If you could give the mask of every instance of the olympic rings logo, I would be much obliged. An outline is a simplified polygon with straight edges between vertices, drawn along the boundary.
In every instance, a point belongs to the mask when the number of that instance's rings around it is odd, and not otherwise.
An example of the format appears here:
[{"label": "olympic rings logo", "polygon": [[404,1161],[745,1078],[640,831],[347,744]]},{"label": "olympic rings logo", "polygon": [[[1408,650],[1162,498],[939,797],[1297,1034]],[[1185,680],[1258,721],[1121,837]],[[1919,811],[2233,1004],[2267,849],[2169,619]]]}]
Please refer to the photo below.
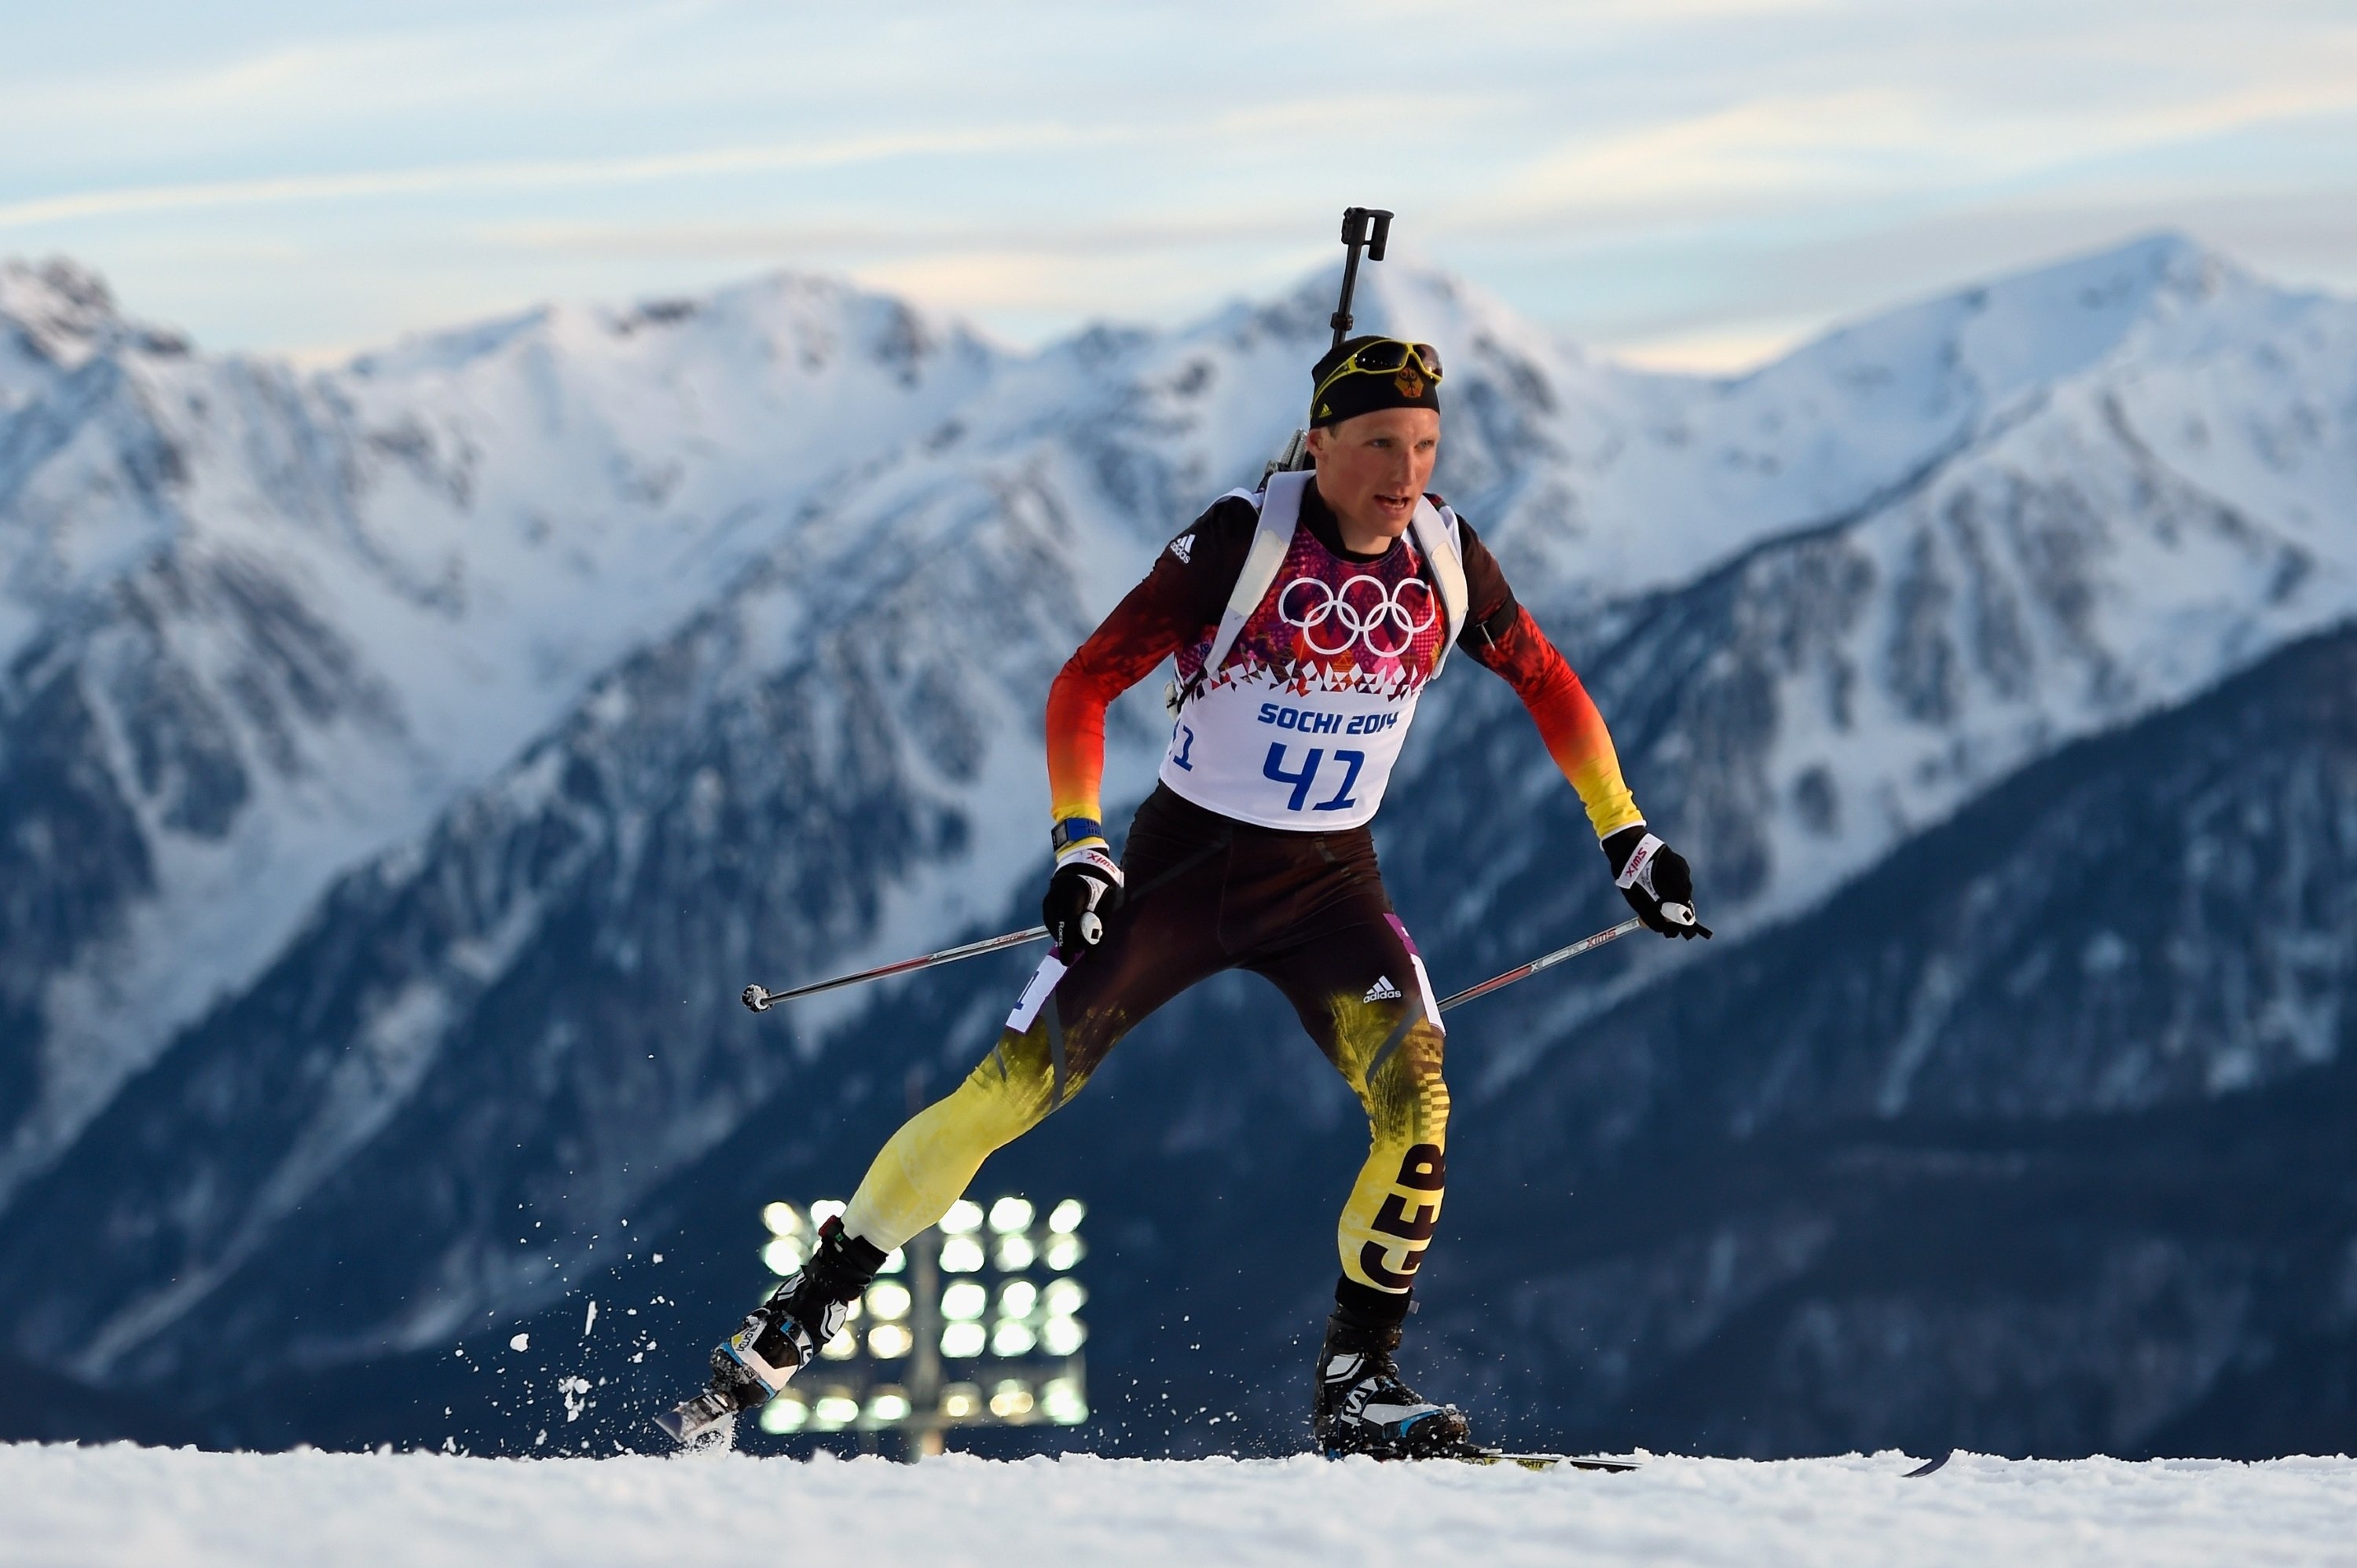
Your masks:
[{"label": "olympic rings logo", "polygon": [[[1392,659],[1407,652],[1416,636],[1434,627],[1439,612],[1430,587],[1420,578],[1406,578],[1389,590],[1377,577],[1354,574],[1338,589],[1315,577],[1297,577],[1281,591],[1275,606],[1281,621],[1300,630],[1311,651],[1331,658],[1361,645],[1376,658]],[[1419,599],[1420,617],[1406,602],[1411,590]],[[1340,635],[1332,647],[1324,645]]]}]

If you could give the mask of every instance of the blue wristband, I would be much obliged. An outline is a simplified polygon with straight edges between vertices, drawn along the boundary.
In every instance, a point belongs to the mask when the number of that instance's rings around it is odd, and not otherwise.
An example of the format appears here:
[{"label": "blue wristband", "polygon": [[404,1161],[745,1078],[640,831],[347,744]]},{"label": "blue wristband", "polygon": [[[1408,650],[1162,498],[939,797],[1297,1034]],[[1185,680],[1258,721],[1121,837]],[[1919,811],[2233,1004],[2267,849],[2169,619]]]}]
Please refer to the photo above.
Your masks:
[{"label": "blue wristband", "polygon": [[1103,839],[1104,835],[1101,822],[1087,818],[1072,817],[1056,822],[1051,829],[1051,850],[1059,855],[1074,844],[1092,838]]}]

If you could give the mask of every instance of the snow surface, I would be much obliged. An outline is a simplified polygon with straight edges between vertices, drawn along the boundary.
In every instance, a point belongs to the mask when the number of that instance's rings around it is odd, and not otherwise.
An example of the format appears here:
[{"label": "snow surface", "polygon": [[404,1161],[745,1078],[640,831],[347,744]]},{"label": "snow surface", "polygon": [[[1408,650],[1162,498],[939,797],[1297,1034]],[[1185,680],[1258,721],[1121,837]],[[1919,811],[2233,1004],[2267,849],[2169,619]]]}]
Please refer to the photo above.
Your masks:
[{"label": "snow surface", "polygon": [[2357,1563],[2357,1464],[2350,1460],[2019,1462],[1963,1455],[1932,1477],[1902,1479],[1915,1461],[1896,1453],[1781,1462],[1659,1458],[1629,1476],[1289,1459],[1173,1462],[1069,1456],[1003,1464],[954,1455],[911,1467],[877,1460],[481,1460],[438,1455],[219,1454],[121,1446],[0,1446],[0,1560],[12,1564],[275,1564],[619,1563],[778,1560],[954,1568],[965,1564],[1427,1563],[1859,1564],[1878,1568],[2131,1563],[2146,1567]]}]

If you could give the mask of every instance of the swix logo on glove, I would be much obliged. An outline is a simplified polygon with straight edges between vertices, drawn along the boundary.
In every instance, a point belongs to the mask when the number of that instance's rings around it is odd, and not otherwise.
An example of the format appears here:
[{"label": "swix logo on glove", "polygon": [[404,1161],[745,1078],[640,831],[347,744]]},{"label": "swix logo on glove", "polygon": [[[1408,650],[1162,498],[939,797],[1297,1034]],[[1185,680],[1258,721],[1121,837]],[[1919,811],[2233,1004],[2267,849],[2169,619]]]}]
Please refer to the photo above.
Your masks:
[{"label": "swix logo on glove", "polygon": [[1648,832],[1640,841],[1616,879],[1616,885],[1624,890],[1640,886],[1649,894],[1655,892],[1650,871],[1657,851],[1664,847],[1663,840]]}]

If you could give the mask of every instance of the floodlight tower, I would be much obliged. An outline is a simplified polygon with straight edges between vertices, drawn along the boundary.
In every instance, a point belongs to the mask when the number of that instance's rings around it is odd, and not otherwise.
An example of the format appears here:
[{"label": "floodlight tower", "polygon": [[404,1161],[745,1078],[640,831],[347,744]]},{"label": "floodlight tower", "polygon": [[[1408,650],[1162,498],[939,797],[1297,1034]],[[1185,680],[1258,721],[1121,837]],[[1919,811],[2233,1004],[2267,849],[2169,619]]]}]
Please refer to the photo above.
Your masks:
[{"label": "floodlight tower", "polygon": [[930,1227],[908,1244],[913,1295],[911,1326],[915,1340],[909,1384],[913,1412],[907,1432],[907,1458],[911,1462],[942,1454],[944,1426],[941,1418],[942,1389],[940,1283],[939,1255],[941,1240],[938,1230]]}]

